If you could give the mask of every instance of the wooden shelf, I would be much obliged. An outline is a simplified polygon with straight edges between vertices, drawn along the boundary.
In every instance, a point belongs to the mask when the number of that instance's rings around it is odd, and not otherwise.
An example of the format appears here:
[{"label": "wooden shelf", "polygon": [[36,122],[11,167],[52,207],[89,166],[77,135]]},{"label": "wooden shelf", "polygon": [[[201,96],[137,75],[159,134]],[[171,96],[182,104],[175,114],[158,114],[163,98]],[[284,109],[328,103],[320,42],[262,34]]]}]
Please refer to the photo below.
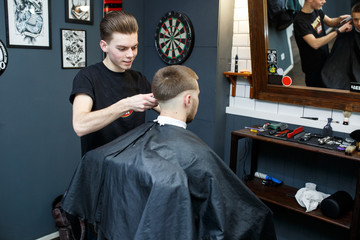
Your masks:
[{"label": "wooden shelf", "polygon": [[233,132],[232,131],[232,135],[237,136],[240,138],[249,138],[265,142],[268,142],[281,145],[295,148],[313,152],[317,152],[317,153],[329,155],[337,157],[354,161],[359,162],[360,162],[360,153],[359,151],[355,151],[352,155],[347,155],[343,152],[314,146],[304,144],[291,141],[289,141],[273,138],[268,137],[260,136],[253,132],[249,131],[249,129],[240,129],[242,130],[237,130]]},{"label": "wooden shelf", "polygon": [[236,81],[238,76],[239,76],[243,77],[247,79],[250,85],[250,97],[252,100],[253,96],[253,90],[252,75],[250,72],[246,71],[242,72],[224,72],[225,77],[227,77],[230,81],[232,85],[232,96],[235,97],[236,95]]},{"label": "wooden shelf", "polygon": [[[334,219],[324,216],[319,208],[306,214],[305,209],[299,205],[295,199],[295,195],[298,189],[285,185],[274,187],[264,186],[261,179],[255,178],[253,180],[244,182],[248,187],[252,191],[261,199],[265,202],[281,207],[294,212],[302,214],[339,227],[350,231],[350,240],[360,239],[359,226],[360,228],[360,168],[358,167],[357,173],[358,171],[357,182],[353,211],[338,219]],[[264,142],[285,146],[302,150],[335,157],[342,161],[346,160],[360,163],[360,152],[356,151],[351,155],[347,155],[343,152],[300,143],[292,141],[273,138],[262,136],[250,131],[248,128],[231,132],[230,168],[236,173],[238,142],[241,139],[248,138],[253,139],[251,163],[251,173],[252,177],[257,169],[258,145]]]},{"label": "wooden shelf", "polygon": [[313,211],[307,213],[304,208],[299,205],[294,197],[297,191],[297,189],[284,185],[273,187],[266,186],[262,184],[262,180],[257,178],[252,179],[254,180],[244,182],[250,190],[256,194],[260,199],[266,202],[280,206],[307,216],[312,217],[349,230],[351,225],[352,213],[350,212],[344,216],[340,218],[336,219],[332,219],[324,216],[319,208]]}]

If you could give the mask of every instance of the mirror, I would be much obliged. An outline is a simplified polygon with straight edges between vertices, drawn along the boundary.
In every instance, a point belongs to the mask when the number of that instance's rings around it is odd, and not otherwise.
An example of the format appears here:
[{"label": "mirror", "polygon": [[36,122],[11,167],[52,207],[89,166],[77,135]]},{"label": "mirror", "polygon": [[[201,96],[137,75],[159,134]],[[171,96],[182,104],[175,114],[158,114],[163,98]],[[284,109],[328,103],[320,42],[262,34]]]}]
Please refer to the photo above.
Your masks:
[{"label": "mirror", "polygon": [[248,0],[250,34],[252,67],[253,90],[254,98],[261,100],[270,101],[293,104],[335,109],[350,111],[360,112],[360,93],[352,92],[348,90],[344,90],[320,88],[292,85],[287,87],[279,85],[268,84],[267,59],[268,39],[268,27],[267,4],[267,0]]},{"label": "mirror", "polygon": [[[269,49],[276,50],[278,56],[276,66],[281,69],[283,69],[283,75],[291,77],[292,81],[292,85],[306,86],[305,79],[305,75],[302,70],[299,49],[295,39],[294,27],[291,23],[295,15],[295,9],[299,9],[305,1],[303,0],[290,1],[289,7],[293,6],[294,10],[281,14],[273,12],[278,10],[278,5],[273,1],[268,0],[267,6],[268,8],[268,17]],[[354,69],[351,66],[359,61],[352,62],[350,59],[350,49],[354,48],[347,42],[351,40],[356,41],[354,36],[346,34],[342,34],[341,38],[337,37],[330,41],[326,46],[332,51],[335,41],[337,42],[336,52],[329,56],[326,67],[323,67],[325,87],[329,88],[349,90],[350,88],[350,78],[355,77],[350,69]],[[352,0],[344,0],[342,1],[328,1],[322,7],[325,14],[331,17],[335,17],[346,14],[350,14],[350,10],[352,6]],[[339,58],[345,66],[341,72],[336,69],[339,65]],[[324,30],[328,33],[335,29],[327,26]],[[355,72],[356,71],[360,73],[360,66],[357,65]],[[274,83],[281,84],[281,75],[280,79]],[[270,9],[272,4],[274,5],[274,9]],[[294,4],[294,2],[298,2],[298,4]],[[269,79],[269,83],[271,83],[271,79]]]}]

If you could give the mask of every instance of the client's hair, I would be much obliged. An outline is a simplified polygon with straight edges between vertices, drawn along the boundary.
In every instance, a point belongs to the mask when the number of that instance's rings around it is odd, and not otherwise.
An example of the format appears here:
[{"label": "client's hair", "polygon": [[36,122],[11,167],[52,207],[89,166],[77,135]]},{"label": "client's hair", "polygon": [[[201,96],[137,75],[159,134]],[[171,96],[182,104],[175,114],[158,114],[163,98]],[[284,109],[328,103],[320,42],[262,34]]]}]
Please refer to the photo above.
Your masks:
[{"label": "client's hair", "polygon": [[360,12],[360,2],[356,2],[358,3],[354,4],[351,10],[351,13],[355,12],[358,13]]},{"label": "client's hair", "polygon": [[165,101],[171,99],[175,97],[179,94],[187,90],[197,90],[197,85],[196,81],[198,78],[197,74],[194,71],[187,67],[179,65],[171,65],[173,66],[168,66],[160,69],[155,73],[152,84],[152,91],[156,99],[160,101]]}]

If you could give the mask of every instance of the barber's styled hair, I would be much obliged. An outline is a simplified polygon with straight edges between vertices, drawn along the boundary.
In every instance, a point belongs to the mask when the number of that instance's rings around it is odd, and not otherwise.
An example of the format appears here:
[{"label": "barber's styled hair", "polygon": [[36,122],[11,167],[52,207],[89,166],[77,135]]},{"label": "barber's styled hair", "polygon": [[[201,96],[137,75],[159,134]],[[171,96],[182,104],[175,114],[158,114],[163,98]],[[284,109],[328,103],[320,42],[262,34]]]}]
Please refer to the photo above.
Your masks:
[{"label": "barber's styled hair", "polygon": [[106,40],[111,40],[112,36],[113,33],[116,32],[124,34],[128,34],[137,33],[138,31],[138,24],[134,16],[126,12],[122,11],[114,11],[107,13],[102,20],[100,24],[100,34],[101,40],[108,41]]},{"label": "barber's styled hair", "polygon": [[152,91],[155,98],[159,101],[165,101],[171,99],[175,97],[179,94],[187,90],[197,90],[198,86],[196,82],[198,78],[197,74],[191,69],[187,67],[180,65],[171,65],[173,66],[168,66],[160,69],[155,73],[152,84]]},{"label": "barber's styled hair", "polygon": [[358,13],[360,12],[360,2],[356,2],[358,3],[354,4],[351,10],[351,13],[355,12]]}]

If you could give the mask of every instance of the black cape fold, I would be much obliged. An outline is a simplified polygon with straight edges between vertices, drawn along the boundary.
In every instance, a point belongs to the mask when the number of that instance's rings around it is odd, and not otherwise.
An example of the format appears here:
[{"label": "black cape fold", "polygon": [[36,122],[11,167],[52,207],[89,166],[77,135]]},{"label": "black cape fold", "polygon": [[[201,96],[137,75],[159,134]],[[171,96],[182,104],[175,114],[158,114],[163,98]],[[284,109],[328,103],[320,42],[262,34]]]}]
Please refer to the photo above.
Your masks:
[{"label": "black cape fold", "polygon": [[144,239],[177,239],[181,240],[196,239],[276,239],[272,215],[268,207],[262,203],[203,141],[190,131],[171,125],[160,126],[156,123],[146,123],[109,143],[86,154],[78,166],[63,200],[63,208],[69,213],[79,217],[95,225],[97,230],[108,240]]},{"label": "black cape fold", "polygon": [[355,82],[360,83],[360,33],[353,28],[353,30],[349,32],[340,34],[335,41],[330,54],[322,69],[322,78],[326,88],[350,90],[350,83]]}]

